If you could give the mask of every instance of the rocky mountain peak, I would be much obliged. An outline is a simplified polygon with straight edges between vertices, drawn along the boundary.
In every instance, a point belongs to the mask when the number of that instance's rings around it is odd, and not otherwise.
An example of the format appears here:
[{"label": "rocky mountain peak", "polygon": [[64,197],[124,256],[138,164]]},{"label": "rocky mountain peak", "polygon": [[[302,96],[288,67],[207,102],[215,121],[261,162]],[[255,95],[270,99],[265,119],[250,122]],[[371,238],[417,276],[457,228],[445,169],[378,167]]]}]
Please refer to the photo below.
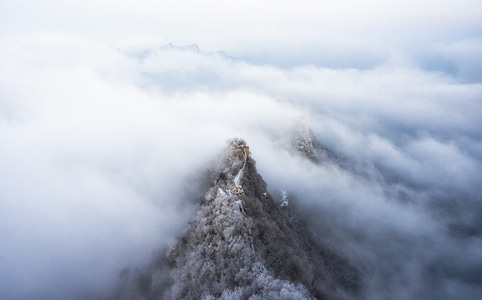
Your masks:
[{"label": "rocky mountain peak", "polygon": [[291,138],[292,144],[297,151],[312,161],[318,163],[326,161],[332,161],[336,160],[336,155],[332,152],[320,144],[311,130],[306,124],[302,123],[295,128]]},{"label": "rocky mountain peak", "polygon": [[[162,255],[146,269],[126,277],[124,284],[125,288],[119,290],[116,297],[128,299],[298,299],[349,298],[350,293],[356,291],[357,281],[356,272],[345,265],[341,264],[342,260],[331,254],[329,262],[325,251],[320,250],[286,215],[268,192],[266,184],[256,170],[256,164],[250,154],[249,147],[243,139],[235,138],[228,140],[226,149],[211,171],[209,177],[211,184],[205,195],[198,212],[176,244],[168,250],[166,255]],[[334,275],[333,265],[338,265],[347,272],[342,276]]]}]

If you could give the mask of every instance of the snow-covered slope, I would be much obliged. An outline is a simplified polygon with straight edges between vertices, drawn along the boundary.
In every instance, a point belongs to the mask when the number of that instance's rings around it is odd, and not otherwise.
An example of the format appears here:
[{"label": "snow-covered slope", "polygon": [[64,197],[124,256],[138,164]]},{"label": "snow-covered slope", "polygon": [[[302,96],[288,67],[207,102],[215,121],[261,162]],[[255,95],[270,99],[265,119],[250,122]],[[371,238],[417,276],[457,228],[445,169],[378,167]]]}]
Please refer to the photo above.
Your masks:
[{"label": "snow-covered slope", "polygon": [[342,258],[313,242],[307,233],[302,230],[302,222],[288,217],[285,207],[279,205],[268,192],[266,184],[256,170],[255,162],[250,155],[249,148],[244,140],[237,138],[228,141],[227,147],[211,171],[209,177],[211,184],[201,203],[198,213],[190,223],[176,245],[160,255],[145,269],[124,273],[122,285],[114,297],[118,299],[347,299],[354,298],[360,285],[357,271]]}]

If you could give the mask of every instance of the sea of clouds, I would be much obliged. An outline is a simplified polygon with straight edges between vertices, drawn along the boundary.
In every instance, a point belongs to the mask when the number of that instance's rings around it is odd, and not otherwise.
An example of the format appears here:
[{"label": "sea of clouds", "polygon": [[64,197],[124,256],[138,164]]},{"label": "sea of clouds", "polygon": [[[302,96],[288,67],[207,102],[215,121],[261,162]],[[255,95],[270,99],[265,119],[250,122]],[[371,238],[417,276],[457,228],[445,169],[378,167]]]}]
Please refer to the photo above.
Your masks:
[{"label": "sea of clouds", "polygon": [[[231,137],[246,139],[259,170],[273,194],[286,189],[291,201],[296,201],[313,232],[332,249],[347,257],[362,273],[366,299],[473,299],[482,293],[482,198],[479,187],[482,180],[482,76],[481,69],[482,39],[475,32],[440,36],[441,32],[423,31],[410,38],[408,32],[400,32],[399,39],[387,34],[365,36],[328,34],[304,31],[305,25],[282,33],[270,29],[248,30],[234,26],[236,37],[221,30],[215,35],[184,36],[185,44],[173,44],[159,38],[130,38],[116,44],[78,34],[34,32],[0,32],[0,197],[0,299],[78,299],[105,295],[115,284],[122,268],[139,266],[150,260],[153,251],[173,244],[196,208],[189,200],[197,195],[198,178]],[[290,150],[288,138],[294,127],[307,125],[324,146],[337,155],[337,163],[314,164]],[[284,14],[277,12],[275,22],[282,24]],[[309,14],[307,24],[317,16]],[[255,24],[264,24],[260,15]],[[223,21],[217,14],[214,23]]]}]

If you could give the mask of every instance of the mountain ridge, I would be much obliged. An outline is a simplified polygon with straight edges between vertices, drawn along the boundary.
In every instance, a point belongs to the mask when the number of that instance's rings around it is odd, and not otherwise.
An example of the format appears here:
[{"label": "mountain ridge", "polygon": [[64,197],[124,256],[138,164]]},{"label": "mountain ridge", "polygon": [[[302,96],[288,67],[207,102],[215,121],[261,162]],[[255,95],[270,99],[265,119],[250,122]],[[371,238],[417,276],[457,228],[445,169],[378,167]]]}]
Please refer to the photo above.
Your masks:
[{"label": "mountain ridge", "polygon": [[[169,249],[166,254],[160,254],[146,269],[130,274],[125,270],[122,286],[115,295],[116,299],[297,299],[351,299],[358,291],[361,284],[357,271],[344,260],[327,249],[321,249],[312,241],[307,233],[301,232],[302,224],[288,217],[283,207],[276,203],[267,190],[267,186],[256,168],[256,163],[250,154],[249,148],[243,139],[235,138],[228,140],[226,149],[211,171],[209,177],[211,184],[201,202],[199,211],[187,227],[177,244]],[[336,269],[343,270],[341,276]]]}]

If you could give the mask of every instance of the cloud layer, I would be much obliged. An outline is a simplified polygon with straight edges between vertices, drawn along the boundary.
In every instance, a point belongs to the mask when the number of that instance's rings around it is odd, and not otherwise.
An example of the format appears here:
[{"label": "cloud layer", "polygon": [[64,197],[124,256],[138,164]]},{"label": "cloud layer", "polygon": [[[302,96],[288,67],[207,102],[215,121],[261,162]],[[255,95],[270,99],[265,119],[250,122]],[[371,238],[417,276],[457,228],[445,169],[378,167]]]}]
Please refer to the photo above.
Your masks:
[{"label": "cloud layer", "polygon": [[[17,299],[34,296],[46,299],[83,298],[104,293],[115,283],[119,270],[148,261],[153,250],[171,244],[195,210],[197,179],[228,138],[239,136],[247,140],[259,170],[274,193],[284,188],[306,214],[311,229],[323,236],[326,244],[348,256],[366,275],[366,296],[371,299],[441,298],[473,298],[481,292],[482,257],[478,253],[482,240],[480,183],[482,179],[481,69],[480,9],[463,0],[455,14],[451,0],[415,11],[409,4],[396,11],[383,5],[376,12],[365,8],[358,14],[346,17],[338,4],[326,8],[347,22],[338,22],[327,13],[306,10],[260,9],[252,15],[254,2],[215,13],[209,23],[201,15],[213,6],[190,7],[184,11],[181,4],[170,6],[172,13],[150,2],[134,7],[124,0],[112,10],[109,1],[101,2],[95,11],[87,0],[68,8],[52,0],[52,11],[23,0],[14,5],[2,3],[0,65],[0,270],[5,275],[0,284],[0,298]],[[308,125],[323,145],[338,155],[339,165],[314,165],[289,151],[288,135],[299,123]],[[105,38],[111,30],[101,21],[106,14],[113,25],[125,24],[114,39]],[[92,24],[76,27],[75,17],[91,16]],[[199,41],[201,48],[167,45],[168,40],[185,45]],[[28,11],[38,9],[38,14],[27,22]],[[120,16],[128,8],[131,20]],[[271,13],[272,23],[264,20]],[[387,21],[395,16],[400,22]],[[201,24],[193,31],[192,24]]]}]

